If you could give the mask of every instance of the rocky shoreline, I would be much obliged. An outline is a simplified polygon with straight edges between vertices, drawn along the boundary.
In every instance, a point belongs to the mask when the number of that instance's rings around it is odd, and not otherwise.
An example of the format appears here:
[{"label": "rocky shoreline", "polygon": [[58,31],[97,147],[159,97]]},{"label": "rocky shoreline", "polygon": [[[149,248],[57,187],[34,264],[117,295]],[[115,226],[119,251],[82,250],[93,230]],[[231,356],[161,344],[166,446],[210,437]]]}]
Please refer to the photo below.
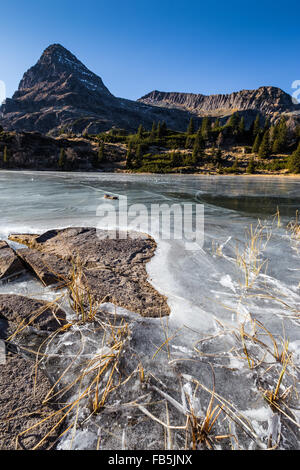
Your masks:
[{"label": "rocky shoreline", "polygon": [[[11,281],[27,271],[44,285],[59,289],[64,288],[69,292],[70,302],[80,321],[92,321],[100,305],[106,302],[122,307],[145,317],[166,316],[170,313],[166,298],[157,292],[148,281],[145,265],[155,253],[156,242],[148,235],[135,233],[126,238],[109,239],[111,232],[98,231],[94,228],[84,228],[80,227],[46,231],[43,235],[21,234],[10,234],[9,240],[26,246],[26,248],[14,249],[4,241],[0,241],[0,281],[5,282]],[[52,449],[62,431],[56,401],[44,400],[53,385],[45,372],[36,367],[45,338],[63,333],[73,326],[67,321],[65,311],[55,303],[14,294],[0,294],[0,338],[6,343],[6,358],[0,362],[1,379],[0,384],[0,449]],[[35,352],[26,348],[28,335],[35,336],[36,348]],[[86,311],[86,317],[82,316],[82,311]]]}]

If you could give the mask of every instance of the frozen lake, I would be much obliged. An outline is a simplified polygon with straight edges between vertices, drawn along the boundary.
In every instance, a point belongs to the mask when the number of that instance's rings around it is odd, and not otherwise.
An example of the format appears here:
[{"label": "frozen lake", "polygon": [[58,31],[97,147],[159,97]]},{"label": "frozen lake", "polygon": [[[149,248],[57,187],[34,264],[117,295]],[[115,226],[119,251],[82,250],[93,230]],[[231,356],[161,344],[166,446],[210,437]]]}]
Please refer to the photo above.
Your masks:
[{"label": "frozen lake", "polygon": [[[270,349],[276,340],[279,346],[288,340],[295,367],[300,366],[300,340],[299,317],[300,301],[299,276],[300,272],[299,255],[300,245],[287,228],[289,222],[295,219],[296,210],[300,208],[300,180],[286,177],[193,176],[135,175],[90,173],[10,172],[0,171],[0,239],[6,239],[11,232],[40,233],[48,229],[75,226],[101,226],[102,221],[96,212],[99,207],[109,202],[119,211],[119,201],[109,201],[102,198],[107,193],[121,197],[127,196],[127,205],[141,204],[148,209],[154,204],[204,204],[204,244],[199,250],[187,250],[184,240],[160,240],[155,231],[150,232],[156,239],[158,246],[155,256],[147,266],[150,281],[158,291],[167,296],[171,312],[169,323],[170,332],[181,329],[180,339],[173,343],[174,354],[181,353],[194,354],[191,342],[197,339],[213,338],[207,345],[206,354],[216,355],[234,348],[229,332],[241,332],[241,325],[252,337],[259,329],[260,338]],[[269,409],[261,402],[257,405],[257,397],[247,398],[247,407],[243,400],[243,386],[247,388],[249,379],[247,365],[239,355],[229,353],[216,362],[240,372],[240,396],[236,398],[236,404],[249,418],[254,416],[254,427],[262,442],[266,441],[270,420]],[[0,293],[11,292],[46,298],[54,298],[51,289],[44,290],[34,279],[24,277],[15,283],[0,285]],[[220,388],[226,396],[230,396],[231,378],[220,374]],[[75,448],[93,448],[96,433],[93,427],[86,430],[92,438],[83,444],[76,443]],[[138,226],[130,225],[131,229],[146,230],[148,221],[141,215]],[[159,320],[149,320],[149,329],[158,327]],[[66,437],[61,448],[68,448],[69,442]],[[252,448],[246,439],[241,448]],[[143,349],[137,343],[136,350]],[[107,441],[107,446],[112,446],[111,441]],[[274,217],[278,209],[280,216]],[[266,330],[259,328],[260,323]],[[142,341],[147,341],[146,334]]]}]

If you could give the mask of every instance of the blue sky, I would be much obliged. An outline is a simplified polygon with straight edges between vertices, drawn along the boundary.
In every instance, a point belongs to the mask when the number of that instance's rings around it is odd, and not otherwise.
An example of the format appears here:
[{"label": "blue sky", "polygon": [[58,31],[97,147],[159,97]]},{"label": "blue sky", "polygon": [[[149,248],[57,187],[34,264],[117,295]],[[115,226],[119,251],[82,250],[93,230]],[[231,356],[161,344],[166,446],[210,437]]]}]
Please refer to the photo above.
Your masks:
[{"label": "blue sky", "polygon": [[113,94],[130,99],[136,99],[154,89],[165,91],[177,91],[210,94],[215,93],[228,93],[242,89],[252,89],[265,85],[278,86],[289,93],[293,92],[291,85],[294,80],[300,79],[300,70],[298,53],[300,44],[299,22],[300,16],[300,4],[294,1],[285,2],[265,1],[256,2],[224,1],[141,0],[115,1],[89,0],[53,0],[49,2],[38,0],[11,0],[1,4],[0,53],[0,79],[6,83],[8,97],[15,91],[24,72],[37,61],[44,49],[52,43],[60,43],[72,52],[93,71],[99,75]]}]

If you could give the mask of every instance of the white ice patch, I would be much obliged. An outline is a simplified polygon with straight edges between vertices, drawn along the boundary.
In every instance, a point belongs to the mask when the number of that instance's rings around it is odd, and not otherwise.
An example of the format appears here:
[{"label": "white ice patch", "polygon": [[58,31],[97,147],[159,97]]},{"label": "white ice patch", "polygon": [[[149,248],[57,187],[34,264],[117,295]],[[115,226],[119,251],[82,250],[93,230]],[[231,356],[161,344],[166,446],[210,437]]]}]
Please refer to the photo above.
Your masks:
[{"label": "white ice patch", "polygon": [[87,450],[96,448],[97,440],[97,434],[94,433],[87,430],[83,430],[77,429],[73,440],[72,430],[68,432],[65,436],[63,436],[57,447],[58,450]]},{"label": "white ice patch", "polygon": [[192,352],[191,350],[187,349],[188,348],[182,346],[172,345],[172,349],[173,348],[180,351],[185,354],[191,354]]},{"label": "white ice patch", "polygon": [[183,404],[184,408],[189,410],[192,411],[195,416],[200,417],[201,415],[201,410],[200,401],[198,397],[196,397],[192,389],[191,383],[187,382],[183,387],[183,393],[184,391],[183,398]]},{"label": "white ice patch", "polygon": [[268,421],[270,417],[273,414],[270,408],[271,407],[262,407],[255,409],[251,409],[243,411],[242,414],[249,418],[249,419],[258,421],[259,422],[264,422]]},{"label": "white ice patch", "polygon": [[224,287],[231,289],[234,293],[236,293],[236,289],[231,278],[229,274],[222,276],[220,280],[220,284]]}]

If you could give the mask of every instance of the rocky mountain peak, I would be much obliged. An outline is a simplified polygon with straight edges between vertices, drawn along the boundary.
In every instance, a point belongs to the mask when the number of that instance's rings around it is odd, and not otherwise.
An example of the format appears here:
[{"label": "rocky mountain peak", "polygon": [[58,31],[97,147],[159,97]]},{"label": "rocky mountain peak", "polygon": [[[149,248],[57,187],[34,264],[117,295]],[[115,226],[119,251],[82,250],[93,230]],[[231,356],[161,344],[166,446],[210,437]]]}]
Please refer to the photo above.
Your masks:
[{"label": "rocky mountain peak", "polygon": [[45,49],[41,56],[40,61],[40,62],[49,63],[54,62],[58,63],[64,61],[70,61],[74,63],[81,64],[81,63],[71,52],[61,45],[59,44],[52,44]]},{"label": "rocky mountain peak", "polygon": [[18,97],[20,93],[32,89],[40,84],[50,83],[65,80],[71,77],[77,80],[78,84],[92,91],[96,91],[110,95],[109,91],[104,85],[100,77],[92,72],[69,51],[60,44],[54,44],[47,47],[36,64],[25,73],[19,85],[17,96]]},{"label": "rocky mountain peak", "polygon": [[34,131],[57,134],[66,129],[70,132],[79,133],[91,133],[95,134],[114,127],[136,130],[141,123],[147,128],[151,128],[153,122],[165,121],[169,127],[181,130],[187,127],[190,117],[189,113],[154,107],[113,96],[103,83],[101,78],[91,71],[73,54],[60,44],[53,44],[45,49],[37,63],[26,72],[12,98],[8,98],[0,108],[0,123],[6,130]]}]

